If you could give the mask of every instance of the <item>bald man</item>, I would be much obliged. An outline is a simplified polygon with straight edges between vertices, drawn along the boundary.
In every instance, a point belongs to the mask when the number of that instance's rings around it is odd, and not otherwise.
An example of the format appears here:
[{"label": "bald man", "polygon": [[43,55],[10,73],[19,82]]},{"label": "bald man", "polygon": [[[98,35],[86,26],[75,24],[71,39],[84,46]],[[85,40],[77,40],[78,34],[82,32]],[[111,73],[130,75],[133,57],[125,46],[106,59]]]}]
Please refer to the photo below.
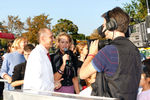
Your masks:
[{"label": "bald man", "polygon": [[39,45],[36,46],[35,49],[33,49],[28,59],[26,67],[25,75],[24,80],[24,84],[23,89],[27,89],[39,91],[53,91],[54,89],[54,80],[52,66],[49,58],[47,54],[49,54],[49,50],[52,46],[53,40],[53,36],[52,31],[46,28],[42,28],[44,29],[40,29],[38,33],[38,37]]}]

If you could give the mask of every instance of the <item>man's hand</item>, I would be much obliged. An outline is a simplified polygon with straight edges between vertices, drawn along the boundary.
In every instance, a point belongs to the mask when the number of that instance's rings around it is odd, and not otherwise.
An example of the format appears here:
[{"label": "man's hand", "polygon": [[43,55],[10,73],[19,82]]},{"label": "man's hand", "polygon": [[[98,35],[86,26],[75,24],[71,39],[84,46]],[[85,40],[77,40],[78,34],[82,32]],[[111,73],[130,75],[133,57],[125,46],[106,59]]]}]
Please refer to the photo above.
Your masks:
[{"label": "man's hand", "polygon": [[90,45],[89,54],[96,55],[98,52],[98,46],[99,40],[94,40],[96,41],[92,41]]}]

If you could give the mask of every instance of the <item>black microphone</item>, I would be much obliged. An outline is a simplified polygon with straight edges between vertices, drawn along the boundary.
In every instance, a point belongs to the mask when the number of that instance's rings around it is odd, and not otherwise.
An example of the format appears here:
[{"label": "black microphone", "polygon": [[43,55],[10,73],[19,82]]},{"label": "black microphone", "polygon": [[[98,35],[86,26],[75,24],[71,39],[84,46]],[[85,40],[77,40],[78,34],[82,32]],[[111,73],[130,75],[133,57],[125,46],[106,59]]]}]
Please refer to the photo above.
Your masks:
[{"label": "black microphone", "polygon": [[[69,56],[69,50],[66,48],[64,48],[64,54],[68,54]],[[66,65],[69,65],[69,62],[70,60],[66,60]],[[70,59],[70,55],[69,58]]]},{"label": "black microphone", "polygon": [[68,51],[70,51],[66,48],[64,48],[64,54],[68,54]]}]

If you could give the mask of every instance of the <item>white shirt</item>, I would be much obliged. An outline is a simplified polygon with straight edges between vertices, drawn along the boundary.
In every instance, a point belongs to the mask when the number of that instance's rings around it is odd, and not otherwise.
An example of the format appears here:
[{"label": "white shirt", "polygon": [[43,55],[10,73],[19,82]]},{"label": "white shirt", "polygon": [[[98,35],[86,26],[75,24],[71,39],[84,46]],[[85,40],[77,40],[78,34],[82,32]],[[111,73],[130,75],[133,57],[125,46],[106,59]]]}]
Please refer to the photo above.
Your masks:
[{"label": "white shirt", "polygon": [[138,93],[137,100],[150,100],[150,88],[149,90],[143,91],[139,94]]},{"label": "white shirt", "polygon": [[51,62],[50,63],[48,56],[47,57],[48,50],[47,52],[46,48],[41,45],[37,45],[34,50],[32,50],[31,54],[29,56],[29,58],[28,58],[25,72],[24,83],[23,89],[28,89],[40,91],[53,91],[54,89],[54,79],[52,67]]},{"label": "white shirt", "polygon": [[80,91],[79,95],[87,96],[91,96],[92,89],[90,85],[89,87],[85,88],[84,90]]}]

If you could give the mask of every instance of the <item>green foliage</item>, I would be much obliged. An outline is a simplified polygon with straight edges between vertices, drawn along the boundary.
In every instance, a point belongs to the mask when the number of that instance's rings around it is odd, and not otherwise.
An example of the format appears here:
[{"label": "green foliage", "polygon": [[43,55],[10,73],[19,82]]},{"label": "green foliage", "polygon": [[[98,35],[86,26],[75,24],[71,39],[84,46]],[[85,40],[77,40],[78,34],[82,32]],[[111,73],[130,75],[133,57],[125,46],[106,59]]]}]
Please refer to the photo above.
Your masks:
[{"label": "green foliage", "polygon": [[85,40],[85,37],[87,37],[83,34],[79,34],[79,39],[81,40]]},{"label": "green foliage", "polygon": [[91,35],[90,38],[90,39],[94,39],[105,40],[105,38],[102,38],[99,34],[96,28]]},{"label": "green foliage", "polygon": [[4,22],[0,22],[0,32],[7,33],[8,33],[7,26],[2,25],[4,24]]},{"label": "green foliage", "polygon": [[72,34],[72,38],[78,40],[85,40],[85,35],[83,34]]},{"label": "green foliage", "polygon": [[86,40],[89,40],[90,38],[90,36],[86,36]]},{"label": "green foliage", "polygon": [[78,30],[78,29],[77,25],[73,24],[73,22],[69,20],[65,19],[61,19],[59,20],[58,20],[56,25],[53,26],[52,32],[55,33],[55,37],[56,36],[61,32],[65,32],[69,34],[77,34]]},{"label": "green foliage", "polygon": [[37,38],[37,34],[40,28],[49,28],[50,30],[50,23],[51,25],[50,21],[53,19],[49,18],[48,19],[49,15],[42,14],[38,16],[35,16],[32,20],[31,17],[27,18],[26,23],[27,21],[27,26],[26,31],[28,31],[24,33],[23,36],[26,36],[29,41],[29,42],[37,44],[38,43]]},{"label": "green foliage", "polygon": [[0,43],[3,48],[7,46],[8,40],[6,39],[0,39],[0,42],[2,43]]},{"label": "green foliage", "polygon": [[8,18],[8,23],[6,24],[7,26],[8,32],[16,34],[21,35],[21,34],[24,29],[24,24],[19,18],[19,16],[15,16],[9,15]]},{"label": "green foliage", "polygon": [[[125,5],[124,3],[124,10],[128,13],[130,17],[134,19],[134,21],[130,23],[132,25],[140,22],[145,21],[145,17],[147,16],[147,11],[146,0],[131,0],[131,4],[126,3]],[[150,1],[149,3],[149,8],[150,6]]]}]

